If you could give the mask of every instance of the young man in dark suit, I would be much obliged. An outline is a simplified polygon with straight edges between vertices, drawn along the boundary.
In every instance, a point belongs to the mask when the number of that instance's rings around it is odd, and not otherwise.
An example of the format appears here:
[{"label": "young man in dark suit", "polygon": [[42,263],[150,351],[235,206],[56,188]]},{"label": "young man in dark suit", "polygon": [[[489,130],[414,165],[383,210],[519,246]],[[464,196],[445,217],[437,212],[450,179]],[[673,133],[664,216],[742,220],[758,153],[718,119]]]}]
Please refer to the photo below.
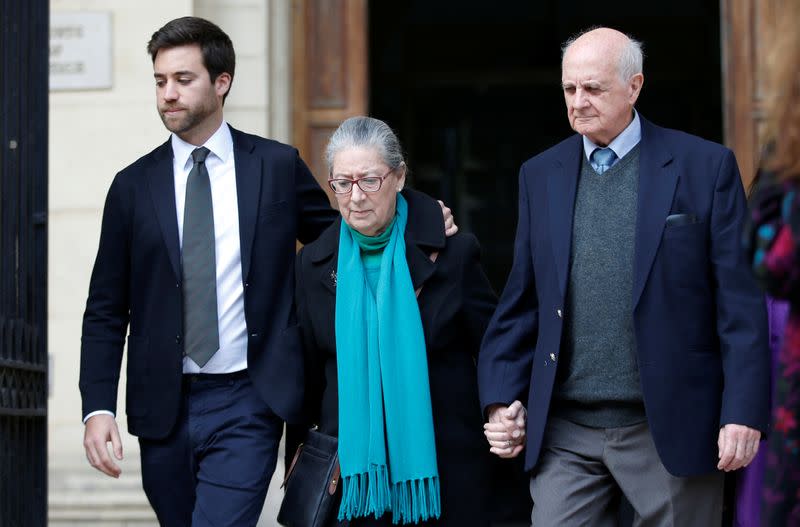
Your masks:
[{"label": "young man in dark suit", "polygon": [[615,525],[621,493],[629,499],[638,523],[650,525],[719,525],[721,518],[723,471],[737,470],[752,460],[769,419],[769,357],[764,302],[740,249],[740,231],[747,207],[733,152],[719,145],[649,123],[633,109],[643,84],[641,44],[612,29],[601,28],[587,32],[566,45],[562,63],[562,85],[570,124],[577,134],[524,163],[520,171],[519,218],[513,267],[499,306],[487,330],[479,357],[479,388],[488,419],[485,432],[495,454],[511,458],[527,447],[526,468],[531,471],[532,523],[538,527],[562,525]]},{"label": "young man in dark suit", "polygon": [[168,141],[117,174],[106,197],[100,241],[83,323],[80,381],[85,427],[84,445],[90,465],[115,478],[121,473],[106,445],[111,441],[115,458],[122,459],[122,447],[114,415],[121,358],[129,324],[126,405],[130,433],[139,437],[144,488],[162,526],[256,525],[275,464],[283,420],[298,420],[304,382],[299,336],[293,308],[294,241],[311,242],[338,216],[294,148],[232,129],[223,119],[223,105],[234,77],[235,57],[231,40],[219,27],[201,18],[185,17],[171,21],[154,34],[147,47],[153,61],[158,113],[171,135]]}]

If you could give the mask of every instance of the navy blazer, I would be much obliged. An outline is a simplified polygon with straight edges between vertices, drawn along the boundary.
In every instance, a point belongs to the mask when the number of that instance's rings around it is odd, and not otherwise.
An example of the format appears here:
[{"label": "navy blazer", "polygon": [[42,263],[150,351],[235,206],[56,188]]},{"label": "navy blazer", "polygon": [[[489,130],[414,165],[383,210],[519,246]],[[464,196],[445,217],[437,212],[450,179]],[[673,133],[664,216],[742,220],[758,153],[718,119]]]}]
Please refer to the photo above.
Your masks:
[{"label": "navy blazer", "polygon": [[[766,432],[769,418],[769,358],[765,304],[740,248],[740,232],[746,212],[746,202],[734,154],[727,148],[681,132],[658,127],[642,119],[633,285],[633,318],[641,385],[647,418],[661,461],[672,475],[687,476],[716,471],[719,427],[733,422]],[[526,468],[531,471],[538,461],[559,359],[570,258],[574,206],[583,150],[581,135],[575,135],[522,164],[519,180],[519,214],[513,267],[497,310],[486,333],[479,358],[479,385],[482,406],[522,400],[528,409]]]},{"label": "navy blazer", "polygon": [[[157,439],[167,436],[177,419],[181,395],[183,351],[181,269],[171,144],[169,140],[117,174],[112,183],[105,204],[98,253],[93,270],[83,325],[80,373],[80,386],[84,415],[97,409],[116,410],[117,389],[126,331],[129,323],[126,402],[129,432],[142,438]],[[338,215],[294,148],[231,129],[235,161],[245,315],[248,335],[248,371],[255,387],[269,407],[284,420],[300,420],[302,407],[303,367],[301,343],[293,303],[295,241],[312,242]]]}]

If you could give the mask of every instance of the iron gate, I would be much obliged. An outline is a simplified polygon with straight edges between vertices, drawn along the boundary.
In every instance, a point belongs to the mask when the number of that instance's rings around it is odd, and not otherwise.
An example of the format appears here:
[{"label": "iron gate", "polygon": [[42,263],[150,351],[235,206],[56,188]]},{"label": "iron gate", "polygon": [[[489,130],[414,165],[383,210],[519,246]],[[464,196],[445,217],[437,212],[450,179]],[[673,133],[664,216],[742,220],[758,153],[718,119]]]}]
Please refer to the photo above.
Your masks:
[{"label": "iron gate", "polygon": [[48,0],[1,0],[0,5],[0,165],[0,527],[33,527],[46,525],[47,493],[47,365],[46,338],[47,244],[46,213],[47,209],[48,29]]}]

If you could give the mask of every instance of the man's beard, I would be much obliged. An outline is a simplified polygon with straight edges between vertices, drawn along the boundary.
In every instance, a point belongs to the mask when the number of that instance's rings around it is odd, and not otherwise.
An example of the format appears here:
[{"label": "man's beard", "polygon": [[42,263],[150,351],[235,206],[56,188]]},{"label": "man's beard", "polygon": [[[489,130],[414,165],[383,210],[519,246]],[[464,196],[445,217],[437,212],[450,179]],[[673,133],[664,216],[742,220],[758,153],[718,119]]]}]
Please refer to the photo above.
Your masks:
[{"label": "man's beard", "polygon": [[204,106],[196,109],[183,108],[182,117],[175,119],[171,119],[166,115],[165,110],[159,110],[159,115],[165,127],[171,132],[177,134],[181,134],[190,130],[196,126],[213,113],[209,107]]}]

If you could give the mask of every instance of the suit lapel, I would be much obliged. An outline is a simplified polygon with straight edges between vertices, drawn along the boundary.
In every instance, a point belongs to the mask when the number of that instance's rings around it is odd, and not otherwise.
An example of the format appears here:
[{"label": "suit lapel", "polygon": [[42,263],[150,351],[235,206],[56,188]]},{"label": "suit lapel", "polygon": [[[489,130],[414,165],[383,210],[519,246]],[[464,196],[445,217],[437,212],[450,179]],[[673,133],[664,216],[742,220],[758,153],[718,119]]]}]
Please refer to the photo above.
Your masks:
[{"label": "suit lapel", "polygon": [[437,202],[429,197],[410,189],[406,189],[402,193],[408,204],[409,213],[404,237],[405,241],[406,257],[413,288],[416,291],[423,287],[424,283],[432,276],[436,268],[436,264],[430,260],[429,254],[434,251],[439,251],[445,247],[444,222],[441,209]]},{"label": "suit lapel", "polygon": [[247,136],[231,128],[233,138],[239,220],[240,242],[242,273],[243,280],[247,281],[249,274],[253,243],[258,215],[258,210],[262,179],[264,175],[262,171],[262,159],[253,153],[254,146]]},{"label": "suit lapel", "polygon": [[335,296],[337,281],[338,248],[338,244],[341,222],[341,218],[337,218],[332,225],[325,230],[314,243],[310,244],[304,249],[312,264],[314,271],[314,279],[319,280],[325,289]]},{"label": "suit lapel", "polygon": [[338,243],[336,243],[332,250],[330,259],[324,260],[320,269],[320,273],[319,277],[324,287],[335,297],[338,278]]},{"label": "suit lapel", "polygon": [[416,291],[422,288],[425,282],[430,278],[434,271],[436,265],[424,251],[417,245],[413,241],[406,239],[406,256],[413,288]]},{"label": "suit lapel", "polygon": [[633,297],[633,307],[637,305],[644,288],[657,251],[659,247],[666,218],[670,210],[678,179],[672,159],[672,154],[663,147],[663,141],[659,140],[657,128],[642,118],[642,137],[641,141],[635,246]]},{"label": "suit lapel", "polygon": [[579,176],[581,157],[583,153],[581,136],[576,135],[575,140],[567,143],[564,147],[566,151],[555,163],[547,181],[550,236],[558,277],[559,285],[562,296],[566,294],[567,281],[569,274],[569,262],[576,191]]},{"label": "suit lapel", "polygon": [[147,173],[148,183],[156,214],[171,265],[177,279],[180,280],[182,274],[180,264],[180,245],[177,225],[178,221],[175,200],[175,188],[172,149],[170,139],[156,151],[154,158],[154,166]]}]

